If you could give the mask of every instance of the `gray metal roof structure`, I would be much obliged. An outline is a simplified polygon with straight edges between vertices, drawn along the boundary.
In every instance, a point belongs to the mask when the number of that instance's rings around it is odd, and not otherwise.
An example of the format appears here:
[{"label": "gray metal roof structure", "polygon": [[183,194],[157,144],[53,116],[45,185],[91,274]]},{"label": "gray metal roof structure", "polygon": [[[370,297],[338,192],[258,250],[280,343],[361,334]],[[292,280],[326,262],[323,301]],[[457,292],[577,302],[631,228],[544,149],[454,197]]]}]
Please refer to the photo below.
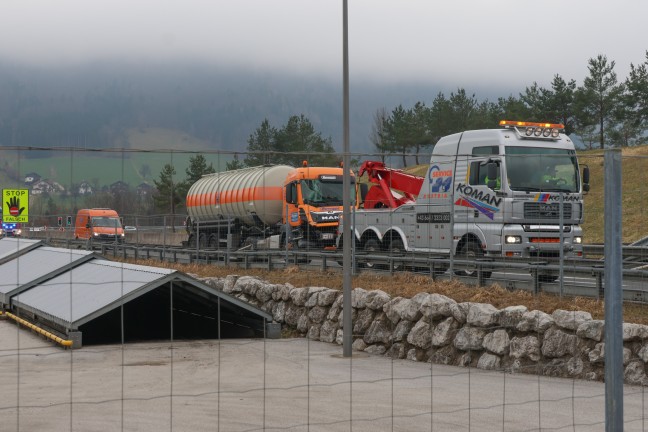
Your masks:
[{"label": "gray metal roof structure", "polygon": [[82,331],[84,341],[107,329],[119,329],[123,337],[124,331],[135,339],[168,337],[165,329],[173,327],[176,334],[192,339],[195,334],[209,333],[209,337],[220,337],[221,328],[229,328],[233,335],[262,335],[265,331],[265,324],[273,319],[271,315],[249,304],[215,289],[178,271],[160,268],[99,260],[90,260],[66,269],[18,294],[12,296],[10,300],[12,309],[25,316],[29,316],[62,334]]},{"label": "gray metal roof structure", "polygon": [[19,255],[35,248],[39,247],[43,244],[41,240],[37,240],[11,237],[12,238],[6,237],[1,239],[0,240],[0,263],[10,260]]},{"label": "gray metal roof structure", "polygon": [[92,259],[104,259],[93,252],[40,246],[29,250],[0,265],[0,308],[8,306],[11,297],[32,287],[70,268]]}]

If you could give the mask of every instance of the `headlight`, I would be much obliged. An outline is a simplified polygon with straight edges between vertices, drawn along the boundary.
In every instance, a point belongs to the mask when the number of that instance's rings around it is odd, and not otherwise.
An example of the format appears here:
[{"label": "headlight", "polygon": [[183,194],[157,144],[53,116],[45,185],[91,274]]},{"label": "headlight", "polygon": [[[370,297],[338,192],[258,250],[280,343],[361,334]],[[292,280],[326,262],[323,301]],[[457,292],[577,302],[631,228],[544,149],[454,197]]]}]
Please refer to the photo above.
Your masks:
[{"label": "headlight", "polygon": [[97,232],[93,233],[93,236],[97,237],[98,235],[99,237],[99,233],[95,233]]},{"label": "headlight", "polygon": [[519,236],[510,235],[505,237],[505,243],[508,244],[517,244],[521,243],[521,237]]},{"label": "headlight", "polygon": [[14,235],[21,235],[22,231],[21,229],[18,229],[14,230]]},{"label": "headlight", "polygon": [[125,237],[125,233],[121,233],[121,237]]},{"label": "headlight", "polygon": [[578,236],[574,237],[574,241],[573,239],[574,244],[581,244],[582,242],[582,237]]}]

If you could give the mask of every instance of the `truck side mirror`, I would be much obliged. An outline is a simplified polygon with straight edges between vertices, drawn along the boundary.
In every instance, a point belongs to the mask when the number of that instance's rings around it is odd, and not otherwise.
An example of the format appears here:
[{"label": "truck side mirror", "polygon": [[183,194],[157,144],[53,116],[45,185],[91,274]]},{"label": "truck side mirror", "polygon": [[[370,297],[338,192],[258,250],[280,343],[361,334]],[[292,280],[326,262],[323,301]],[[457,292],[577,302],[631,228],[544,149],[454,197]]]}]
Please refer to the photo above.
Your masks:
[{"label": "truck side mirror", "polygon": [[498,171],[498,167],[496,163],[491,162],[487,164],[487,176],[488,178],[493,180],[494,181],[499,175]]},{"label": "truck side mirror", "polygon": [[295,204],[295,195],[296,197],[295,183],[291,183],[286,186],[286,202],[291,204]]},{"label": "truck side mirror", "polygon": [[488,182],[487,186],[491,189],[495,190],[497,187],[497,179],[499,176],[499,168],[497,164],[493,162],[489,162],[487,165],[487,172]]},{"label": "truck side mirror", "polygon": [[582,178],[583,182],[583,186],[582,187],[584,192],[589,192],[590,188],[589,182],[590,178],[590,174],[589,167],[584,165]]}]

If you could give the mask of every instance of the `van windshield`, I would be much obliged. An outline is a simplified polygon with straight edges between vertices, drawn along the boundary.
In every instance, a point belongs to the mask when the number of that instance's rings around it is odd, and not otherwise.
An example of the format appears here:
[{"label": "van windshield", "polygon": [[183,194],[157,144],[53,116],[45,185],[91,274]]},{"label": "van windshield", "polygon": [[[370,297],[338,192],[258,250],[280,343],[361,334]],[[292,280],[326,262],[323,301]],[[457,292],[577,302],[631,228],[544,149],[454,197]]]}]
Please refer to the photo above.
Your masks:
[{"label": "van windshield", "polygon": [[92,226],[96,227],[122,228],[121,227],[120,219],[116,217],[105,217],[92,217]]}]

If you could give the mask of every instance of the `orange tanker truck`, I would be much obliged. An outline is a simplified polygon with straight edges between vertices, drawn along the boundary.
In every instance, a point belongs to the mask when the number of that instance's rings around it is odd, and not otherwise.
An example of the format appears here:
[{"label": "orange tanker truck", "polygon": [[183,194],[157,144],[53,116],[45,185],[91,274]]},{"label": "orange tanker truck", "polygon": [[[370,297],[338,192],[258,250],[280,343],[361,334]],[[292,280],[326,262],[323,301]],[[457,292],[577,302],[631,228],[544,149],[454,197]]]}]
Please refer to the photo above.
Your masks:
[{"label": "orange tanker truck", "polygon": [[[188,243],[192,247],[226,248],[230,250],[249,249],[283,249],[287,247],[303,249],[334,249],[337,229],[342,211],[343,181],[343,169],[339,167],[310,167],[305,161],[302,167],[296,168],[286,165],[259,166],[205,175],[191,186],[186,197]],[[351,176],[352,198],[355,193],[354,176]]]}]

